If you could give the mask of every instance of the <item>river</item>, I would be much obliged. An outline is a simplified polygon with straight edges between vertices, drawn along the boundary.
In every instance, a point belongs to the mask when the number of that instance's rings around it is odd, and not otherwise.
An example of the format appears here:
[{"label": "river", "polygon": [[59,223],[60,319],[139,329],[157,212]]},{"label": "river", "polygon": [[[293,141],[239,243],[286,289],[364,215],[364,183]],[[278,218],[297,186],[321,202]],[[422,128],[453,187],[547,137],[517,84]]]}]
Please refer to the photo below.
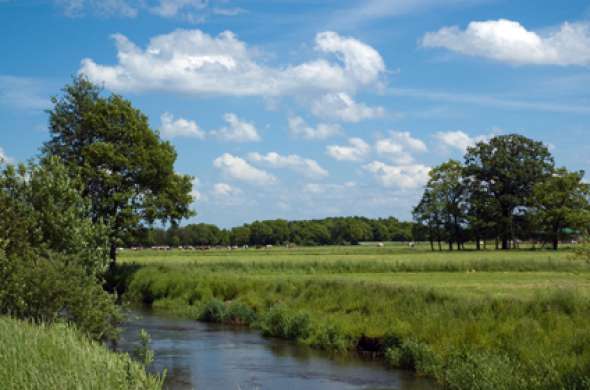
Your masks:
[{"label": "river", "polygon": [[155,360],[152,368],[156,371],[168,370],[166,388],[175,390],[194,389],[204,390],[213,389],[257,390],[276,389],[283,390],[294,389],[317,390],[380,389],[423,390],[435,388],[431,382],[416,377],[410,372],[388,369],[380,362],[353,357],[333,356],[327,353],[282,340],[262,337],[258,332],[245,328],[238,328],[181,319],[160,313],[145,310],[131,312],[124,326],[118,348],[123,351],[132,351],[138,343],[137,333],[142,327],[153,337],[151,346],[155,353]]}]

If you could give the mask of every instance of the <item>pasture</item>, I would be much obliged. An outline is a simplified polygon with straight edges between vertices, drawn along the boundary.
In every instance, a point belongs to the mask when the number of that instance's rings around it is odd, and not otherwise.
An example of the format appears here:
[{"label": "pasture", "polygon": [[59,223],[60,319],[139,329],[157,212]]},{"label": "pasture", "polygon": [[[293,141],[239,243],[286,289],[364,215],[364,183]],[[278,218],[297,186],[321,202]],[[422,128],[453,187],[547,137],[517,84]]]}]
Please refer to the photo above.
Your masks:
[{"label": "pasture", "polygon": [[399,244],[382,247],[359,246],[191,251],[126,251],[120,255],[122,267],[134,268],[134,272],[126,282],[127,298],[191,318],[253,326],[270,336],[283,337],[324,349],[348,353],[355,351],[383,358],[392,366],[413,369],[419,374],[429,376],[452,388],[470,388],[486,383],[492,388],[530,388],[583,387],[590,385],[590,330],[587,326],[590,316],[590,263],[567,250],[556,252],[543,250],[431,252],[423,244],[414,249]]}]

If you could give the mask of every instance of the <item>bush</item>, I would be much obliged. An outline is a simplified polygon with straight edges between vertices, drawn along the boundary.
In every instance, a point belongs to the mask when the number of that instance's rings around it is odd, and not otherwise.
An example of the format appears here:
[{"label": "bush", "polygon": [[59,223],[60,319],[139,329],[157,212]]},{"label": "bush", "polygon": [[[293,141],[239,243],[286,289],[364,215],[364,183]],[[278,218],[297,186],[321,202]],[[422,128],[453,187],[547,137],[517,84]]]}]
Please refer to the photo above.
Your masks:
[{"label": "bush", "polygon": [[227,310],[225,317],[225,322],[233,324],[244,325],[248,325],[252,323],[256,320],[256,313],[250,308],[246,305],[239,302],[235,302],[230,304]]},{"label": "bush", "polygon": [[0,277],[2,284],[0,291],[0,312],[9,313],[15,317],[49,323],[62,320],[74,323],[82,332],[95,339],[100,340],[114,339],[117,335],[116,324],[122,319],[115,303],[115,297],[105,292],[94,276],[89,276],[84,269],[66,256],[51,254],[48,258],[22,259],[9,258],[0,252]]},{"label": "bush", "polygon": [[269,310],[263,318],[261,326],[263,335],[268,336],[279,337],[286,338],[288,333],[289,325],[289,316],[287,308],[282,305],[275,305]]},{"label": "bush", "polygon": [[350,340],[345,336],[342,330],[339,326],[332,324],[321,326],[315,333],[314,338],[313,345],[329,351],[346,351],[350,348],[351,344]]},{"label": "bush", "polygon": [[495,353],[462,350],[452,354],[447,361],[444,373],[444,382],[449,389],[464,390],[472,389],[489,390],[508,390],[518,388],[527,388],[524,383],[520,383],[514,375],[515,362],[506,356]]},{"label": "bush", "polygon": [[211,322],[220,323],[224,321],[226,314],[226,308],[223,302],[215,298],[213,298],[206,303],[203,308],[199,317],[199,320],[207,322]]}]

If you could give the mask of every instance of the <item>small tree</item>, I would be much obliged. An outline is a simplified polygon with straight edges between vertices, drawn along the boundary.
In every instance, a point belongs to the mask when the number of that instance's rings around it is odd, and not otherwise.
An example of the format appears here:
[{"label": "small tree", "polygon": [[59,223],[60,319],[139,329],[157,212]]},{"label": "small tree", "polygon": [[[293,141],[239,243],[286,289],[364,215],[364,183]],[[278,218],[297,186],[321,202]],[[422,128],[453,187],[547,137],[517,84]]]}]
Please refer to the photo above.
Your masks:
[{"label": "small tree", "polygon": [[554,174],[535,185],[533,192],[533,204],[535,209],[534,218],[537,223],[544,228],[551,241],[554,250],[558,249],[563,230],[567,228],[585,231],[590,223],[590,209],[589,205],[590,185],[583,182],[584,172],[569,172],[564,168],[556,170]]},{"label": "small tree", "polygon": [[189,207],[192,202],[191,191],[191,177],[174,173],[176,153],[171,143],[161,141],[158,134],[150,128],[147,117],[138,110],[128,101],[117,95],[101,96],[101,89],[82,76],[74,79],[72,84],[65,87],[63,97],[51,99],[54,106],[49,112],[49,128],[51,139],[42,147],[45,158],[56,156],[63,161],[71,177],[80,177],[84,185],[84,196],[90,200],[93,222],[103,221],[110,229],[110,255],[113,265],[116,258],[116,247],[123,244],[144,223],[152,224],[157,220],[174,223],[193,214]]}]

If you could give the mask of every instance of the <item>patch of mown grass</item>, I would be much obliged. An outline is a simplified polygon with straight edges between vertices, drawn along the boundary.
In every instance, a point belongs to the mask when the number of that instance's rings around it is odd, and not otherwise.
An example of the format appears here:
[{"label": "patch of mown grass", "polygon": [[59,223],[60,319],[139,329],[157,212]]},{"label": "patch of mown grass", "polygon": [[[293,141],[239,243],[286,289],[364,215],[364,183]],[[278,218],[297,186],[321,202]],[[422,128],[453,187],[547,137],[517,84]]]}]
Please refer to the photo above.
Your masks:
[{"label": "patch of mown grass", "polygon": [[128,355],[111,352],[106,347],[83,336],[74,328],[64,324],[38,325],[0,316],[0,387],[7,390],[42,389],[162,389],[162,379],[148,374],[140,364],[132,360]]}]

